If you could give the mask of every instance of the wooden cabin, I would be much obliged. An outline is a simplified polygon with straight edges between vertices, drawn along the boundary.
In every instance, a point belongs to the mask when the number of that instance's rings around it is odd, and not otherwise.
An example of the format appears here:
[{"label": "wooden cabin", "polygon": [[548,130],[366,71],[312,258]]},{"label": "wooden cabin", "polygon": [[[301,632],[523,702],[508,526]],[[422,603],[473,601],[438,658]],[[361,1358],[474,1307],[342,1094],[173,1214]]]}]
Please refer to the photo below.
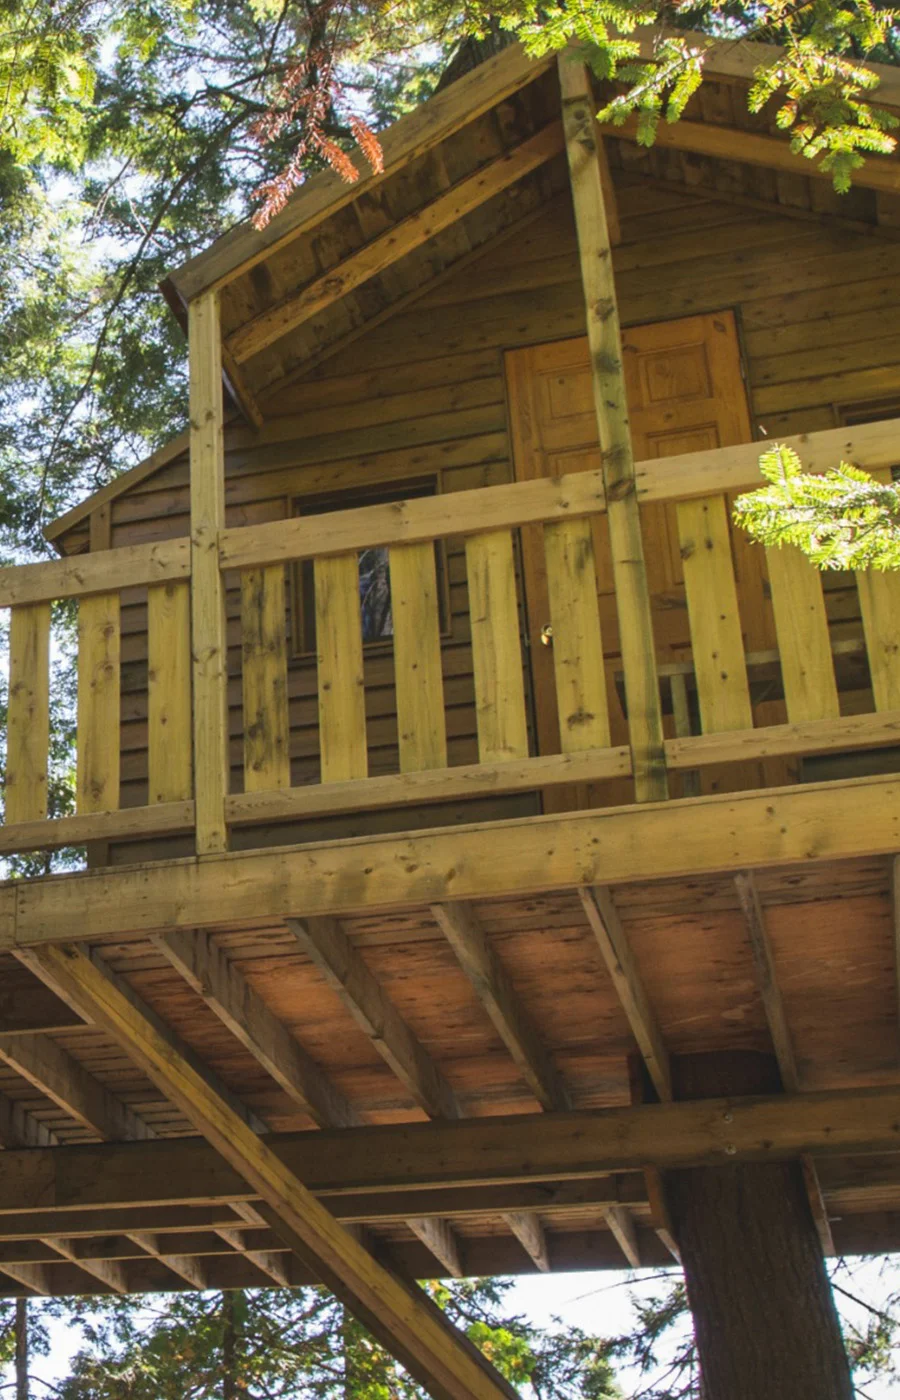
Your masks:
[{"label": "wooden cabin", "polygon": [[[685,1263],[710,1400],[763,1394],[745,1355],[743,1389],[715,1361],[742,1352],[721,1309],[755,1298],[759,1361],[770,1376],[780,1327],[803,1331],[788,1278],[796,1265],[824,1298],[823,1254],[900,1249],[900,1056],[894,863],[900,848],[900,580],[891,574],[819,575],[797,552],[756,547],[730,521],[733,496],[757,483],[764,442],[790,441],[812,470],[847,460],[884,475],[900,460],[900,159],[871,158],[847,197],[785,143],[768,112],[748,114],[746,88],[760,53],[750,44],[715,47],[685,118],[642,149],[631,126],[600,131],[597,94],[572,60],[532,62],[511,46],[466,74],[384,134],[385,171],[350,186],[316,175],[262,233],[242,225],[170,277],[164,292],[189,329],[191,430],[52,524],[59,562],[2,570],[0,604],[12,608],[4,852],[86,844],[90,869],[0,886],[0,1183],[0,1292],[61,1294],[328,1281],[439,1397],[508,1395],[384,1266],[415,1276]],[[47,654],[51,602],[79,598],[77,812],[47,818]],[[848,1396],[833,1347],[810,1325],[814,1345],[778,1362],[790,1400]],[[729,1282],[702,1289],[710,1238],[730,1247]],[[900,108],[900,77],[885,69],[882,100]],[[750,1235],[736,1201],[767,1223]]]}]

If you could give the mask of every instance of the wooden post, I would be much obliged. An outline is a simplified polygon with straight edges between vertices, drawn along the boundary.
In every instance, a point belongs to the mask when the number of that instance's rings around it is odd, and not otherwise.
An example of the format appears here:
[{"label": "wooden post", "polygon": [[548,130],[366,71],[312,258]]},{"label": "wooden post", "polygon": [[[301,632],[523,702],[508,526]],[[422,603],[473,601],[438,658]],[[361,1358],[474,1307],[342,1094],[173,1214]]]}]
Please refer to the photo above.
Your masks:
[{"label": "wooden post", "polygon": [[194,782],[196,806],[196,848],[199,856],[226,849],[225,799],[229,784],[227,713],[227,654],[224,585],[218,558],[218,533],[224,526],[224,463],[221,346],[218,295],[208,291],[189,304],[190,432],[190,481],[192,565],[191,594],[193,698]]},{"label": "wooden post", "polygon": [[[852,1400],[855,1392],[800,1162],[744,1163],[669,1172],[666,1178],[667,1202],[685,1273],[703,1375],[705,1400]],[[780,1082],[776,1060],[753,1054],[678,1056],[671,1061],[677,1098],[706,1098],[729,1093],[753,1094],[777,1092]]]},{"label": "wooden post", "polygon": [[587,69],[565,52],[558,59],[563,118],[586,307],[587,331],[592,363],[593,391],[607,500],[607,510],[636,796],[640,802],[667,797],[661,706],[655,658],[650,599],[645,566],[621,353],[621,335],[613,273],[611,243],[603,191],[594,98]]}]

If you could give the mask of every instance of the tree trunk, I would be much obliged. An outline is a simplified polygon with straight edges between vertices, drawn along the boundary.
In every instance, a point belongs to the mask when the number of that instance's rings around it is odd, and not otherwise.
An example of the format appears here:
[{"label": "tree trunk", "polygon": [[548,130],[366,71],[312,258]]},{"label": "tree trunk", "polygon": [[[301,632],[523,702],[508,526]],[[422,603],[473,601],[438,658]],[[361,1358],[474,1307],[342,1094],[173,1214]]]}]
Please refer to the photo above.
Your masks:
[{"label": "tree trunk", "polygon": [[[672,1171],[666,1178],[668,1205],[681,1254],[701,1365],[706,1400],[853,1400],[853,1387],[834,1302],[799,1162],[764,1163]],[[774,1062],[763,1056],[686,1056],[673,1062],[677,1098],[699,1098],[778,1091],[780,1084]]]},{"label": "tree trunk", "polygon": [[28,1367],[29,1362],[28,1313],[27,1298],[18,1298],[16,1302],[15,1321],[15,1366],[16,1400],[29,1400]]},{"label": "tree trunk", "polygon": [[222,1392],[223,1400],[236,1400],[242,1388],[239,1372],[238,1324],[239,1300],[236,1292],[228,1291],[222,1294],[223,1329],[222,1336]]}]

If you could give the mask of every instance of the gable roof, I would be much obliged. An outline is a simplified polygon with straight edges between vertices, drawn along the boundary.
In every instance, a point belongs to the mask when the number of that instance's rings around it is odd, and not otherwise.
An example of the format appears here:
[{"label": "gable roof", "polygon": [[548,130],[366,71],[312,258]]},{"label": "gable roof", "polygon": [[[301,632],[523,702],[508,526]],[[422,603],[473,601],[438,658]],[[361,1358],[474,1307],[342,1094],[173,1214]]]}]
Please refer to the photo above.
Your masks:
[{"label": "gable roof", "polygon": [[[515,43],[473,69],[383,133],[385,170],[349,186],[329,171],[312,177],[262,232],[242,224],[171,275],[163,287],[176,312],[203,290],[220,290],[226,376],[235,399],[259,428],[272,397],[471,261],[568,183],[553,58],[532,62]],[[771,115],[751,116],[743,94],[758,65],[778,52],[776,48],[742,41],[712,43],[703,35],[687,36],[708,49],[702,98],[678,124],[661,124],[656,147],[637,152],[634,123],[604,130],[612,165],[629,171],[639,155],[642,175],[672,184],[680,161],[684,187],[705,198],[726,198],[796,218],[817,218],[895,239],[900,225],[900,160],[869,159],[851,196],[836,196],[808,160],[792,153],[785,137],[773,134]],[[187,451],[187,434],[183,434],[50,525],[46,537],[58,543],[99,504],[116,498]],[[879,68],[881,102],[900,108],[900,69]],[[774,176],[762,190],[753,169],[792,175],[795,188],[785,196]],[[802,208],[796,199],[797,179],[813,191]]]}]

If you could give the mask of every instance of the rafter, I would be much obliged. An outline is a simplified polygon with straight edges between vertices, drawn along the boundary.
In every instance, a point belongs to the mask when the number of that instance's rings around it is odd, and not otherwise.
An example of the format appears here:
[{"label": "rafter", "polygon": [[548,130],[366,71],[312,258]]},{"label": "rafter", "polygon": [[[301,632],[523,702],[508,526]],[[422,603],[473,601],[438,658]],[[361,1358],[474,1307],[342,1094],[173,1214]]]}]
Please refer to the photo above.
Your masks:
[{"label": "rafter", "polygon": [[227,336],[224,346],[239,366],[373,277],[550,159],[562,149],[561,124],[554,122],[463,180],[368,243],[302,289],[282,299]]},{"label": "rafter", "polygon": [[[660,123],[654,140],[662,149],[672,149],[760,166],[773,170],[818,179],[832,179],[831,172],[815,161],[793,151],[786,139],[740,129],[682,119],[674,123]],[[854,175],[854,181],[861,187],[895,194],[900,192],[900,162],[871,155]],[[632,115],[620,127],[609,124],[601,127],[603,134],[620,140],[638,141],[638,119]]]},{"label": "rafter", "polygon": [[79,949],[71,945],[35,953],[30,964],[54,989],[109,1032],[167,1096],[174,1101],[227,1162],[249,1182],[278,1220],[278,1230],[287,1244],[316,1270],[322,1281],[346,1303],[437,1400],[508,1400],[516,1394],[484,1359],[473,1356],[447,1320],[440,1321],[345,1231],[283,1162],[185,1061],[175,1061],[168,1044]]}]

